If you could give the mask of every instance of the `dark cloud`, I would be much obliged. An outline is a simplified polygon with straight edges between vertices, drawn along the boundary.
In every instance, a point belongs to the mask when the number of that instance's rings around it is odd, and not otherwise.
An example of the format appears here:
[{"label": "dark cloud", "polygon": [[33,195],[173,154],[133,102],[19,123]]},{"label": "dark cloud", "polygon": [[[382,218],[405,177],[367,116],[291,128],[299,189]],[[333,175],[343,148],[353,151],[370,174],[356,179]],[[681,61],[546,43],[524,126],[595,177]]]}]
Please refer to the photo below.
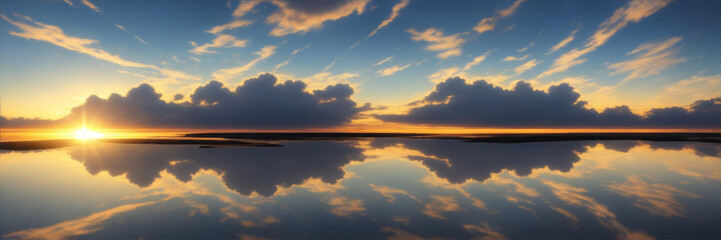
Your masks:
[{"label": "dark cloud", "polygon": [[190,97],[190,102],[179,103],[167,102],[160,99],[161,95],[150,85],[144,84],[132,89],[124,96],[113,94],[106,99],[95,96],[89,97],[83,105],[73,108],[70,115],[62,119],[54,121],[21,119],[1,119],[3,128],[20,127],[34,125],[57,125],[74,126],[81,122],[84,115],[90,125],[98,127],[156,127],[167,128],[171,127],[186,128],[247,128],[266,129],[270,128],[285,129],[334,126],[347,123],[369,105],[360,107],[350,98],[354,91],[349,85],[341,84],[329,86],[324,89],[306,93],[306,84],[300,81],[287,81],[279,84],[276,77],[270,74],[263,74],[255,78],[247,79],[244,83],[233,90],[216,81],[212,81],[205,85],[197,88]]},{"label": "dark cloud", "polygon": [[519,81],[513,89],[507,90],[481,80],[469,84],[463,79],[456,77],[437,84],[434,91],[424,98],[425,105],[414,108],[404,115],[380,115],[376,117],[385,121],[415,123],[467,126],[512,127],[613,127],[712,128],[721,127],[721,98],[697,101],[689,109],[677,107],[650,110],[645,117],[634,113],[626,106],[605,109],[601,112],[588,108],[586,101],[579,101],[580,95],[569,85],[565,83],[549,87],[548,91],[534,90],[528,82]]},{"label": "dark cloud", "polygon": [[[363,151],[347,142],[309,141],[307,142],[291,142],[283,143],[284,147],[272,148],[201,148],[185,145],[167,145],[161,146],[153,145],[92,143],[92,146],[78,146],[70,148],[70,157],[83,163],[87,171],[93,175],[106,171],[112,176],[124,175],[132,183],[142,187],[147,187],[160,177],[161,172],[166,171],[185,183],[191,180],[195,174],[202,170],[212,170],[222,175],[223,181],[227,187],[243,195],[249,195],[255,192],[263,196],[271,196],[277,191],[278,186],[287,187],[303,183],[310,178],[316,178],[326,183],[334,184],[346,174],[342,168],[353,160],[364,161]],[[90,147],[94,154],[85,154]]]}]

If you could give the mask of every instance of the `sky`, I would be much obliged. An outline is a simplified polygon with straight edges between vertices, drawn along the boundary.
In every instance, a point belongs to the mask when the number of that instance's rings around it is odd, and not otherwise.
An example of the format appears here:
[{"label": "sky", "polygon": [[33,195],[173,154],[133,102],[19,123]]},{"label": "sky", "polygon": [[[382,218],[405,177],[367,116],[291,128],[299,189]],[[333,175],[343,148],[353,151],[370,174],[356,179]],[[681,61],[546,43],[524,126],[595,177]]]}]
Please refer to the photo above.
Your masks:
[{"label": "sky", "polygon": [[0,113],[5,127],[41,125],[92,113],[99,125],[118,126],[241,128],[296,128],[353,125],[373,126],[393,123],[513,127],[720,127],[721,111],[721,17],[717,13],[721,2],[654,0],[612,1],[533,1],[513,0],[481,1],[348,0],[326,1],[274,0],[252,1],[106,1],[96,0],[18,1],[0,1]]}]

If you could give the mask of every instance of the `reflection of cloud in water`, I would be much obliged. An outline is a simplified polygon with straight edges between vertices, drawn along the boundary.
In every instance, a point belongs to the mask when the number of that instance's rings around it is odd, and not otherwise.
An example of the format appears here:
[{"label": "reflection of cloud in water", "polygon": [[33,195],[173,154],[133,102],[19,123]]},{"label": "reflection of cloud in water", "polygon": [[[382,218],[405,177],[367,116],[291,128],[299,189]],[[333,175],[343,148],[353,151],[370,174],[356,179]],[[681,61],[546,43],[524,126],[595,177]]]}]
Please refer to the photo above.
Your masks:
[{"label": "reflection of cloud in water", "polygon": [[193,175],[202,169],[209,169],[220,173],[227,187],[244,195],[249,195],[255,192],[264,196],[271,196],[278,190],[278,186],[287,187],[302,183],[310,178],[317,178],[326,183],[335,183],[345,175],[342,168],[352,160],[364,160],[360,150],[354,147],[349,143],[313,141],[315,142],[289,142],[278,148],[221,148],[207,149],[190,146],[172,146],[117,144],[95,144],[91,146],[72,148],[70,152],[72,158],[82,162],[91,174],[96,174],[102,171],[106,171],[113,176],[124,174],[133,183],[145,188],[159,177],[164,169],[183,182],[191,181]]},{"label": "reflection of cloud in water", "polygon": [[699,196],[673,187],[667,184],[659,183],[648,183],[639,177],[633,176],[629,176],[626,182],[612,184],[608,186],[615,192],[626,197],[633,197],[638,200],[633,205],[646,210],[652,214],[662,216],[667,218],[675,216],[682,217],[686,217],[685,212],[685,207],[675,199],[675,196],[694,197],[698,198]]},{"label": "reflection of cloud in water", "polygon": [[563,201],[567,204],[576,205],[585,207],[587,211],[594,215],[601,225],[613,231],[617,232],[617,238],[620,239],[655,239],[654,238],[641,231],[634,231],[630,230],[618,221],[615,214],[609,211],[609,209],[604,205],[597,202],[594,198],[585,195],[583,194],[589,192],[584,188],[574,187],[563,183],[559,183],[545,180],[543,182],[550,187],[555,196]]}]

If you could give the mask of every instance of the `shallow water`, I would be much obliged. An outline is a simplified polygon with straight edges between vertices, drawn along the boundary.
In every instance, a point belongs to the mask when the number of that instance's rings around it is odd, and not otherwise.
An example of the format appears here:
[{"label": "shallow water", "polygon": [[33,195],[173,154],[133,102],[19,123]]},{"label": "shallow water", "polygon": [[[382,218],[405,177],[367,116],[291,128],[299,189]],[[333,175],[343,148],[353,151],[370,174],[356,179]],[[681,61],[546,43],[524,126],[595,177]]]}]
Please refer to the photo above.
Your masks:
[{"label": "shallow water", "polygon": [[160,239],[406,239],[415,237],[453,239],[487,238],[494,239],[562,238],[605,239],[613,238],[656,239],[721,238],[721,145],[707,143],[615,141],[584,141],[507,144],[493,143],[473,143],[456,140],[419,139],[374,139],[347,141],[308,141],[280,142],[285,147],[229,148],[200,148],[188,145],[153,145],[93,143],[52,150],[0,153],[0,234],[1,238]]}]

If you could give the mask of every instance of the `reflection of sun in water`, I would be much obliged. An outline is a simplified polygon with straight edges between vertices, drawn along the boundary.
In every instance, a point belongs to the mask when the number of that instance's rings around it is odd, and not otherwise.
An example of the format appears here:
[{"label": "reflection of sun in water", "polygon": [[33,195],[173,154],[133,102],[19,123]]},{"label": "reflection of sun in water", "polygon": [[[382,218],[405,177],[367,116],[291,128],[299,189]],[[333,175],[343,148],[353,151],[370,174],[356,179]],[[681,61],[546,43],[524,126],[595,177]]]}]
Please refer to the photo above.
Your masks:
[{"label": "reflection of sun in water", "polygon": [[83,128],[79,130],[74,133],[76,139],[83,139],[81,140],[89,139],[93,139],[102,138],[103,134],[92,131],[84,127]]}]

